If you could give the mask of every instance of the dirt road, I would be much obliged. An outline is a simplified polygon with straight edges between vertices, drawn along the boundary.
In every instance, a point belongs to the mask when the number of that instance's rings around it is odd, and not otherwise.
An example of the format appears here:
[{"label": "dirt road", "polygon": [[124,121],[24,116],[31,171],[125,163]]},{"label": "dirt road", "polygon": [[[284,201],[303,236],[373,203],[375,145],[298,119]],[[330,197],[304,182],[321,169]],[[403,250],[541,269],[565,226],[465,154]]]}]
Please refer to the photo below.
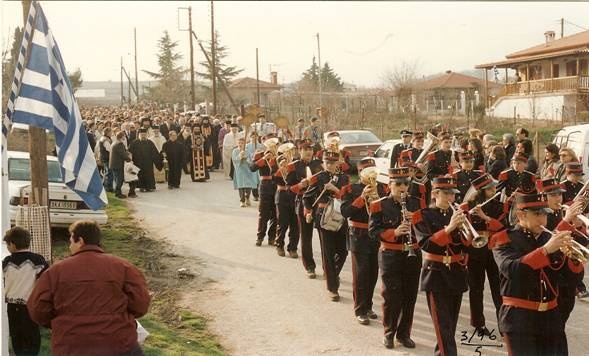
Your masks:
[{"label": "dirt road", "polygon": [[[338,304],[328,300],[325,289],[325,282],[321,277],[319,239],[314,237],[315,258],[318,265],[318,280],[306,279],[301,260],[277,256],[276,251],[265,244],[261,247],[254,247],[257,218],[257,203],[253,202],[252,207],[240,208],[237,191],[233,191],[231,182],[223,178],[221,173],[213,172],[208,183],[192,183],[187,176],[183,176],[181,190],[168,190],[165,185],[158,185],[158,192],[140,193],[140,197],[130,201],[137,217],[144,222],[147,229],[158,236],[169,240],[182,255],[198,257],[204,264],[203,277],[211,279],[204,290],[193,291],[185,298],[185,304],[207,314],[212,318],[211,327],[219,336],[225,348],[234,355],[294,355],[345,354],[368,355],[397,354],[432,355],[435,336],[423,292],[419,293],[412,333],[418,348],[410,350],[398,346],[394,351],[386,350],[381,344],[382,338],[380,280],[374,297],[375,309],[380,319],[367,326],[359,325],[354,318],[351,285],[351,260],[349,256],[342,273],[341,300]],[[589,354],[589,340],[586,336],[586,323],[589,318],[589,303],[578,302],[567,327],[570,355]],[[463,298],[461,313],[456,337],[459,342],[463,330],[470,335],[468,297],[467,292]],[[485,303],[488,328],[497,330],[491,298],[487,293]],[[505,346],[499,347],[486,346],[480,349],[482,355],[506,355]],[[460,355],[477,355],[474,346],[460,346]]]}]

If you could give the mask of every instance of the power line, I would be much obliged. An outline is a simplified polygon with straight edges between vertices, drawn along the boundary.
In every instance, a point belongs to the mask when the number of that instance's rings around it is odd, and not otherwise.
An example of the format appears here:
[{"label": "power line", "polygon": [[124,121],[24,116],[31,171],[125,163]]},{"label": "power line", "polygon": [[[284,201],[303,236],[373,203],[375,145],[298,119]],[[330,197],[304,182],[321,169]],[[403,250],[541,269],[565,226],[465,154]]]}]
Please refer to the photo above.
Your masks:
[{"label": "power line", "polygon": [[579,28],[585,30],[589,30],[588,28],[578,25],[569,21],[565,19],[564,22],[568,24]]}]

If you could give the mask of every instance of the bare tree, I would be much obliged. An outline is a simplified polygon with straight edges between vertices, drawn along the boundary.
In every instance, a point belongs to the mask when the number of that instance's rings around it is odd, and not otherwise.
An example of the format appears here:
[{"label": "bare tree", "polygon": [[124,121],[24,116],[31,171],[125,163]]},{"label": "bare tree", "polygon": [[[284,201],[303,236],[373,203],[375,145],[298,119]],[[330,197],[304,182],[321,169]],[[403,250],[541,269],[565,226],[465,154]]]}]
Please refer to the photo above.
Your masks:
[{"label": "bare tree", "polygon": [[386,69],[382,75],[383,84],[386,90],[390,91],[396,98],[398,105],[398,110],[405,112],[410,111],[411,107],[411,94],[415,93],[419,76],[420,63],[416,60],[403,60],[402,62],[397,64],[391,69]]}]

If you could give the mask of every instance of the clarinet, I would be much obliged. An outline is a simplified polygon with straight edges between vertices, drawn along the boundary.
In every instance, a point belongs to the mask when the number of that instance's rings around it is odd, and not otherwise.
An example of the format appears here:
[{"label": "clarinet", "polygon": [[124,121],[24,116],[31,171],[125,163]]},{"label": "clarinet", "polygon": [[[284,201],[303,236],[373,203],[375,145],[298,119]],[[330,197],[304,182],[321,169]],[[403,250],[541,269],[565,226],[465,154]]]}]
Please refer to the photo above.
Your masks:
[{"label": "clarinet", "polygon": [[406,193],[401,194],[401,202],[402,224],[405,223],[409,223],[410,229],[410,231],[408,235],[406,235],[404,243],[408,253],[407,257],[416,257],[416,254],[413,248],[411,247],[412,243],[412,234],[411,236],[412,227],[411,222],[407,220],[406,215],[407,211],[406,202]]}]

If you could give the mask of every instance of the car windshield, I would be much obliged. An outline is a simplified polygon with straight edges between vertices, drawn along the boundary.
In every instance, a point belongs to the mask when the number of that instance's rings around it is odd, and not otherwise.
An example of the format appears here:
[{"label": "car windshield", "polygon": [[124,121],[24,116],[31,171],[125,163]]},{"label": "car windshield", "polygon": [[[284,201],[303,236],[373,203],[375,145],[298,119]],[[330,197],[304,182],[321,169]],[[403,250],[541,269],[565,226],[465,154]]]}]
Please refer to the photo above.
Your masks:
[{"label": "car windshield", "polygon": [[341,144],[370,143],[381,143],[380,139],[371,132],[367,131],[347,132],[340,132]]},{"label": "car windshield", "polygon": [[[30,160],[27,158],[14,158],[9,160],[8,164],[9,174],[9,180],[30,181]],[[58,161],[47,161],[48,171],[48,182],[57,183],[62,183],[63,181],[60,168]]]}]

